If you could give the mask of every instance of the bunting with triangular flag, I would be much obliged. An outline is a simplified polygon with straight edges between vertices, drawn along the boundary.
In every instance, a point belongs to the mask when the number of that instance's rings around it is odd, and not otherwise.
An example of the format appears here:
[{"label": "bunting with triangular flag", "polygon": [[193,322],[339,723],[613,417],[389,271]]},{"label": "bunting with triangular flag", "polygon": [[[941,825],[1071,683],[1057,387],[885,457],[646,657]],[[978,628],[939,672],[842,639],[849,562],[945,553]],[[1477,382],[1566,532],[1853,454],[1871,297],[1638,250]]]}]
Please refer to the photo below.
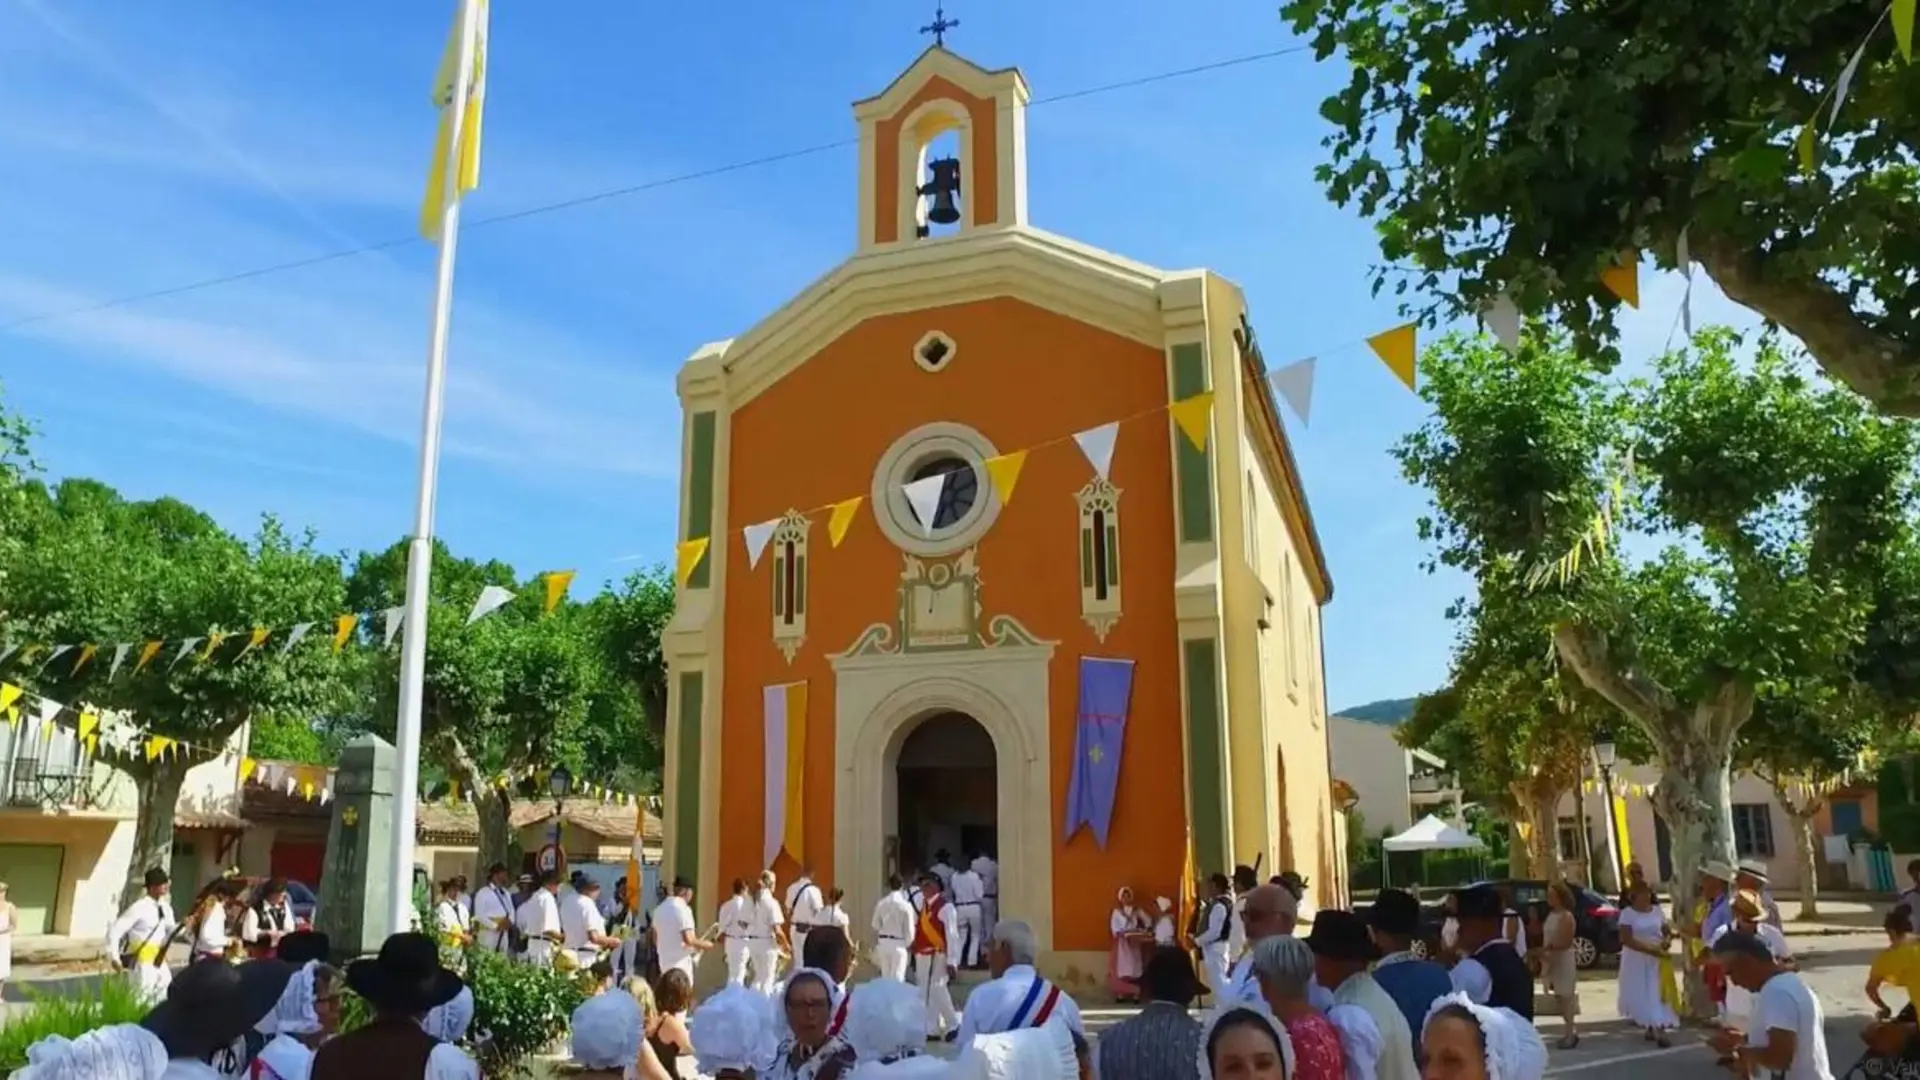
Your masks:
[{"label": "bunting with triangular flag", "polygon": [[110,664],[108,678],[111,682],[117,675],[124,663],[132,648],[130,643],[117,644]]},{"label": "bunting with triangular flag", "polygon": [[394,606],[386,609],[382,612],[384,624],[384,647],[391,648],[401,630],[404,619],[405,610],[403,606]]},{"label": "bunting with triangular flag", "polygon": [[855,496],[832,505],[829,520],[828,529],[831,548],[838,548],[845,537],[858,511],[864,500],[864,496]]},{"label": "bunting with triangular flag", "polygon": [[1269,377],[1270,382],[1276,392],[1299,418],[1303,425],[1309,425],[1316,359],[1311,356],[1272,371]]},{"label": "bunting with triangular flag", "polygon": [[779,524],[779,519],[775,518],[749,525],[742,530],[743,538],[748,556],[750,568],[756,568],[766,548]]},{"label": "bunting with triangular flag", "polygon": [[1504,292],[1491,299],[1480,314],[1487,330],[1510,354],[1518,349],[1521,337],[1521,315],[1511,296]]},{"label": "bunting with triangular flag", "polygon": [[98,654],[99,646],[92,644],[86,644],[81,647],[80,652],[70,672],[69,677],[77,676],[82,669]]},{"label": "bunting with triangular flag", "polygon": [[204,639],[200,637],[191,637],[183,641],[167,669],[171,671],[179,665]]},{"label": "bunting with triangular flag", "polygon": [[250,633],[248,642],[234,659],[235,663],[257,649],[270,637],[272,630],[264,627],[256,627]]},{"label": "bunting with triangular flag", "polygon": [[1622,252],[1615,263],[1601,270],[1599,276],[1601,283],[1611,292],[1629,307],[1635,309],[1639,308],[1638,251]]},{"label": "bunting with triangular flag", "polygon": [[160,652],[163,646],[163,642],[158,640],[152,640],[144,643],[136,663],[134,672],[136,676],[142,672]]},{"label": "bunting with triangular flag", "polygon": [[292,627],[279,649],[280,655],[285,656],[308,635],[316,624],[311,622],[305,622]]},{"label": "bunting with triangular flag", "polygon": [[943,471],[903,484],[903,489],[911,510],[925,537],[931,537],[937,522],[939,503],[944,490],[948,474]]},{"label": "bunting with triangular flag", "polygon": [[491,614],[515,598],[514,591],[495,585],[486,585],[482,590],[471,610],[466,621],[470,625]]},{"label": "bunting with triangular flag", "polygon": [[1169,406],[1169,413],[1176,424],[1196,450],[1205,451],[1214,394],[1209,390],[1176,401]]},{"label": "bunting with triangular flag", "polygon": [[360,616],[356,614],[340,615],[335,621],[335,628],[331,643],[332,652],[338,653],[341,649],[358,624]]},{"label": "bunting with triangular flag", "polygon": [[707,552],[710,542],[709,537],[699,537],[679,543],[676,547],[676,583],[681,588],[687,588],[692,575]]},{"label": "bunting with triangular flag", "polygon": [[551,614],[565,597],[576,575],[576,570],[550,571],[543,576],[545,594],[542,611],[543,615]]},{"label": "bunting with triangular flag", "polygon": [[1076,433],[1073,438],[1096,473],[1104,480],[1110,480],[1110,474],[1119,426],[1118,422],[1114,421]]},{"label": "bunting with triangular flag", "polygon": [[1410,391],[1416,387],[1417,341],[1417,324],[1409,323],[1367,338],[1367,343],[1374,353]]},{"label": "bunting with triangular flag", "polygon": [[1028,450],[1019,450],[989,458],[982,463],[982,469],[1003,506],[1010,503],[1028,455]]}]

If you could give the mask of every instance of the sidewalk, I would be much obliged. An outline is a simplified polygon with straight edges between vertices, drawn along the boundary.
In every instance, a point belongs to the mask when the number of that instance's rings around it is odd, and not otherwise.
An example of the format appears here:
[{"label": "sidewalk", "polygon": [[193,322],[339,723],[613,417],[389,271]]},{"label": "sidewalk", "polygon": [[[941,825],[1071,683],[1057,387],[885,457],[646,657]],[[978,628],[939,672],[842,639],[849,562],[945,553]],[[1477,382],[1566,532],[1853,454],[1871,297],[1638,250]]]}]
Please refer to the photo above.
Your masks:
[{"label": "sidewalk", "polygon": [[1852,894],[1844,897],[1820,897],[1817,902],[1818,914],[1815,919],[1803,921],[1799,918],[1800,900],[1789,895],[1775,897],[1782,917],[1784,932],[1789,936],[1814,937],[1882,931],[1884,919],[1891,906],[1891,900],[1862,894]]}]

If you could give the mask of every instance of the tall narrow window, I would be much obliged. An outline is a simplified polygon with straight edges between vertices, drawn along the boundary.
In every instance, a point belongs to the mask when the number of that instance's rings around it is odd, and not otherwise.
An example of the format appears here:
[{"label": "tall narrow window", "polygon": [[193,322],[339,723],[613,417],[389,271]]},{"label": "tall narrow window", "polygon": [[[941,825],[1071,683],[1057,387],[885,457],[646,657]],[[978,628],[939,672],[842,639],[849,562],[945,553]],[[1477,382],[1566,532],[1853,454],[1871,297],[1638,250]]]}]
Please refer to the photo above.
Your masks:
[{"label": "tall narrow window", "polygon": [[774,548],[773,571],[772,638],[790,663],[796,655],[806,638],[807,592],[807,552],[810,521],[798,512],[790,511],[776,528],[772,543]]},{"label": "tall narrow window", "polygon": [[1283,555],[1281,571],[1281,599],[1284,634],[1284,648],[1285,664],[1289,694],[1297,700],[1299,685],[1299,662],[1300,646],[1294,599],[1294,563],[1290,552]]},{"label": "tall narrow window", "polygon": [[1121,571],[1119,545],[1120,523],[1118,508],[1120,490],[1104,479],[1096,478],[1076,494],[1080,524],[1081,598],[1084,619],[1102,642],[1121,615]]}]

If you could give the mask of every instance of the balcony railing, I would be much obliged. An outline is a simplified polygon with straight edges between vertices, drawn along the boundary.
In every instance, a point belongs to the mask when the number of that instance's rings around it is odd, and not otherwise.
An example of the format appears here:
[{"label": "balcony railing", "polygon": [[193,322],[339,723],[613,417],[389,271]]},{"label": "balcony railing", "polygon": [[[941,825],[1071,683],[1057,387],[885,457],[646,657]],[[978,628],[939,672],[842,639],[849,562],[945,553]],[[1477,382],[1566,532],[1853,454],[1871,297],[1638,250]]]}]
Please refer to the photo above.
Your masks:
[{"label": "balcony railing", "polygon": [[1457,778],[1451,774],[1429,774],[1431,775],[1414,776],[1409,778],[1409,789],[1412,794],[1423,795],[1450,793],[1457,787]]},{"label": "balcony railing", "polygon": [[0,725],[0,806],[50,812],[103,809],[111,778],[110,770],[96,770],[81,749],[73,732],[64,728],[45,729],[29,722],[15,725]]}]

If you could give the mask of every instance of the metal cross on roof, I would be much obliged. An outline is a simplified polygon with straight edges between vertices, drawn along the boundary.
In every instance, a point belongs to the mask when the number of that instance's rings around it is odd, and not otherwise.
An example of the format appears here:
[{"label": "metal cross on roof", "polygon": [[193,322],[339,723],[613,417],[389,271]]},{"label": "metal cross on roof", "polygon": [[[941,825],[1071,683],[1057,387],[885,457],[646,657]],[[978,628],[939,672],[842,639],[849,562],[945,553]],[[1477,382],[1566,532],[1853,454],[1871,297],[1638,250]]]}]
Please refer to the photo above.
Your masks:
[{"label": "metal cross on roof", "polygon": [[958,28],[960,24],[959,20],[947,20],[944,15],[943,6],[937,6],[935,20],[930,24],[921,28],[920,33],[934,35],[936,46],[944,47],[944,36],[947,31]]}]

